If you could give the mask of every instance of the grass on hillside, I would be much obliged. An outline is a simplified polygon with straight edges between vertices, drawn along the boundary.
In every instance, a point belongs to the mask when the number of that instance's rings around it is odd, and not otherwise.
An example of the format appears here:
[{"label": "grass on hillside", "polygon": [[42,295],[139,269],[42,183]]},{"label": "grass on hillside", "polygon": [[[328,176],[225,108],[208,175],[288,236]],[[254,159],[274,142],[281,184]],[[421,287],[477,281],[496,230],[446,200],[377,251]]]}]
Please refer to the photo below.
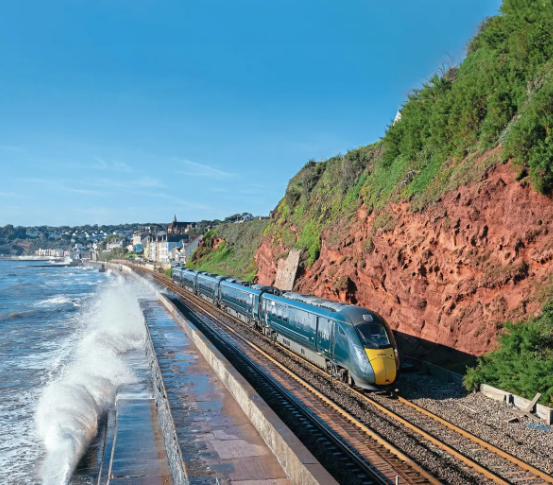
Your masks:
[{"label": "grass on hillside", "polygon": [[[221,224],[204,235],[203,245],[195,251],[186,267],[194,269],[212,272],[223,275],[241,278],[250,281],[254,279],[257,271],[254,262],[254,253],[261,243],[264,231],[268,223],[268,220],[254,220],[238,224]],[[218,237],[223,240],[214,249],[214,243]]]}]

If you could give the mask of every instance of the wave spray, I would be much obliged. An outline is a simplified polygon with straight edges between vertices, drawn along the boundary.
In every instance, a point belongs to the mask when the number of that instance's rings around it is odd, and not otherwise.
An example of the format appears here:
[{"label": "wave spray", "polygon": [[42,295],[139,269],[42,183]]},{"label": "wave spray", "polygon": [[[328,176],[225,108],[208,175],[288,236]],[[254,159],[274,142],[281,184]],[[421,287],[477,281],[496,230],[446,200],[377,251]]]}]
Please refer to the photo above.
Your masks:
[{"label": "wave spray", "polygon": [[47,386],[39,400],[35,417],[37,432],[44,445],[46,453],[41,468],[41,477],[44,485],[64,485],[68,483],[76,466],[97,433],[98,420],[114,403],[116,393],[119,386],[136,381],[133,373],[122,357],[128,351],[144,346],[145,332],[143,316],[134,289],[135,284],[118,275],[108,282],[88,309],[83,312],[83,335],[75,349],[71,360],[61,373],[60,377]]}]

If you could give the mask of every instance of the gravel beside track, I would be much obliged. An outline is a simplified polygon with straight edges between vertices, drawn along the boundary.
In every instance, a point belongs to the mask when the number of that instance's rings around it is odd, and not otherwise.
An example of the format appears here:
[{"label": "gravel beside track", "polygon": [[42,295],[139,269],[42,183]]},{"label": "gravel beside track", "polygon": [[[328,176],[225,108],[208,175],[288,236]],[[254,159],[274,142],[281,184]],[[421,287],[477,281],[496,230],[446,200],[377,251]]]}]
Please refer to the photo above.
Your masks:
[{"label": "gravel beside track", "polygon": [[467,393],[460,384],[442,382],[430,376],[418,373],[400,375],[396,385],[401,391],[401,395],[424,408],[504,450],[549,474],[553,474],[553,429],[524,417],[520,418],[518,422],[508,423],[507,421],[514,416],[506,403],[493,400],[479,393]]},{"label": "gravel beside track", "polygon": [[[512,416],[505,404],[486,398],[479,394],[466,394],[460,385],[442,382],[428,376],[417,373],[401,374],[396,384],[402,396],[426,409],[550,474],[553,455],[553,431],[536,429],[529,426],[524,418],[519,423],[507,424],[507,419]],[[444,483],[458,484],[475,483],[490,483],[484,477],[429,442],[413,431],[395,421],[372,406],[365,398],[348,389],[325,373],[314,368],[282,348],[276,347],[260,334],[250,329],[224,313],[219,313],[218,318],[242,334],[274,358],[293,371],[411,458]],[[379,403],[418,425],[436,437],[484,465],[502,465],[501,474],[510,483],[543,483],[541,479],[517,481],[517,467],[488,451],[484,451],[471,441],[446,428],[432,424],[427,425],[413,416],[413,412],[403,415],[402,405],[392,399],[371,394]],[[201,314],[194,296],[186,296],[189,307]],[[212,312],[217,310],[211,307]]]}]

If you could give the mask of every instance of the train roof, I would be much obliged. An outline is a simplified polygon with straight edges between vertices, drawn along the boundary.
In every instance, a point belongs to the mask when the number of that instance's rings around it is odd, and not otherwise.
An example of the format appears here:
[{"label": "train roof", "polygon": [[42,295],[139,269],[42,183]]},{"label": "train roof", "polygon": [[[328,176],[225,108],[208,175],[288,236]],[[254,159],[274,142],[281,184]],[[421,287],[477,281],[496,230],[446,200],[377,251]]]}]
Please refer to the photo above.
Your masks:
[{"label": "train roof", "polygon": [[247,284],[243,284],[243,281],[231,278],[227,278],[221,282],[221,286],[228,286],[240,289],[245,292],[252,294],[257,294],[257,295],[261,294],[261,291],[255,287],[257,285]]},{"label": "train roof", "polygon": [[198,272],[197,274],[199,279],[200,278],[205,279],[213,281],[219,281],[224,280],[228,277],[221,276],[213,273],[203,272]]},{"label": "train roof", "polygon": [[289,299],[305,303],[322,308],[335,312],[339,312],[345,309],[356,308],[356,306],[351,304],[339,302],[318,297],[311,295],[292,292],[285,292],[282,296]]},{"label": "train roof", "polygon": [[256,289],[265,293],[267,293],[275,295],[281,295],[284,293],[279,288],[272,286],[256,284],[252,284],[251,286]]}]

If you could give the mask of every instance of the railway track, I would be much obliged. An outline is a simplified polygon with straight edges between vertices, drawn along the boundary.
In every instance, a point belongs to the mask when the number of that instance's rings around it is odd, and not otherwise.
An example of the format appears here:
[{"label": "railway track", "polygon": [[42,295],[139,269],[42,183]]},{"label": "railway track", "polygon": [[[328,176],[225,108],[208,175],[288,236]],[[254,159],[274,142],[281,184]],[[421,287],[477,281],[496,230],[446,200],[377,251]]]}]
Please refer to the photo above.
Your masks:
[{"label": "railway track", "polygon": [[[369,411],[383,415],[389,420],[403,427],[423,441],[428,443],[429,450],[438,449],[460,464],[460,470],[469,469],[480,476],[474,483],[486,482],[502,484],[538,484],[553,483],[553,479],[550,475],[452,423],[405,399],[400,396],[394,395],[390,398],[362,393],[336,380],[331,383],[352,396]],[[220,321],[221,316],[253,332],[250,328],[242,322],[176,285],[171,281],[153,272],[135,266],[135,269],[151,274],[159,283],[170,288],[181,296],[190,304],[200,309],[213,320],[224,326],[226,332],[229,337],[240,340],[260,355],[265,354],[272,364],[290,377],[296,376],[300,385],[310,393],[305,402],[316,409],[321,407],[331,408],[353,425],[356,432],[349,441],[354,447],[360,444],[358,433],[364,433],[398,459],[404,459],[403,464],[416,465],[420,475],[411,482],[407,481],[399,483],[438,483],[436,479],[394,446],[372,430],[367,425],[337,404],[328,397],[240,334],[228,325]],[[315,373],[329,379],[328,374],[304,359],[279,345],[278,350]],[[267,339],[256,332],[260,339]],[[373,456],[373,461],[378,462]]]},{"label": "railway track", "polygon": [[[309,431],[309,435],[330,452],[333,458],[334,464],[330,469],[338,467],[347,472],[347,476],[342,476],[342,483],[381,484],[437,484],[441,482],[358,420],[352,415],[318,391],[303,379],[235,330],[218,319],[206,302],[190,294],[159,274],[134,266],[136,270],[148,273],[158,282],[184,298],[188,305],[199,308],[204,315],[201,321],[202,329],[212,341],[216,339],[218,343],[227,346],[227,350],[240,353],[240,358],[248,363],[251,371],[245,376],[264,398],[268,391],[260,392],[260,374],[263,381],[261,387],[271,387],[269,399],[281,409],[274,409],[279,414],[295,415]],[[276,388],[282,396],[275,395]]]}]

